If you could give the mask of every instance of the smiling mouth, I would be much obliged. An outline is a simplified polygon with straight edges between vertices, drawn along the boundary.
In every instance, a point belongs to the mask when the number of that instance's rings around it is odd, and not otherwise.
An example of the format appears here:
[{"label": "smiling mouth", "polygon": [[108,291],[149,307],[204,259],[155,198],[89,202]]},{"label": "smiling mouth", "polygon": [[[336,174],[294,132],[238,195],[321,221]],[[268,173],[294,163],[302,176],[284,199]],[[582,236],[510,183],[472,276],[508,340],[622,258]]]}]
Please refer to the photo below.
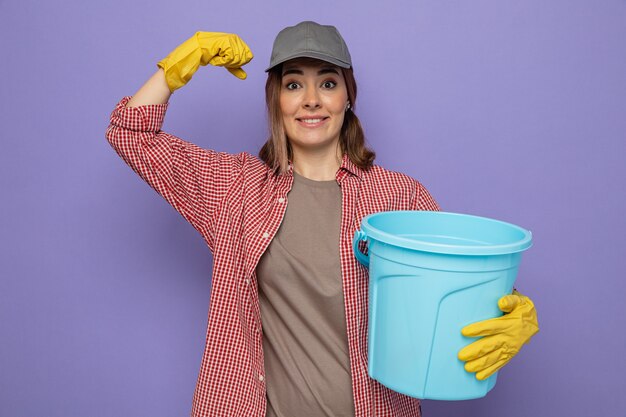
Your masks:
[{"label": "smiling mouth", "polygon": [[330,117],[319,117],[317,118],[297,118],[296,120],[300,122],[305,125],[314,126],[319,124],[328,119]]}]

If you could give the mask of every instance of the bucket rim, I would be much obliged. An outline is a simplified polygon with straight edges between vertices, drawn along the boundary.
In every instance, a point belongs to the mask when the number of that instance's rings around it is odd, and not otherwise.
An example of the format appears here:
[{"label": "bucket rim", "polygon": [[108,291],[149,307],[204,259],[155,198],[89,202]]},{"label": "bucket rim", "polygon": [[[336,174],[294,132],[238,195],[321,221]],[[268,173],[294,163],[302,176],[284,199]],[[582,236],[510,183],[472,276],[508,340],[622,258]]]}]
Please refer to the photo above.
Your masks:
[{"label": "bucket rim", "polygon": [[[394,211],[386,211],[374,213],[363,217],[360,228],[364,231],[367,238],[373,238],[384,243],[404,248],[433,253],[445,254],[479,256],[498,255],[512,254],[524,251],[532,246],[532,232],[514,224],[499,220],[470,214],[452,212],[417,210],[398,210]],[[419,215],[445,217],[465,217],[485,222],[496,223],[515,230],[522,233],[523,238],[510,243],[502,244],[458,245],[439,243],[426,242],[416,239],[408,238],[388,233],[377,228],[369,223],[377,217],[393,215],[399,213],[406,216],[409,213]]]}]

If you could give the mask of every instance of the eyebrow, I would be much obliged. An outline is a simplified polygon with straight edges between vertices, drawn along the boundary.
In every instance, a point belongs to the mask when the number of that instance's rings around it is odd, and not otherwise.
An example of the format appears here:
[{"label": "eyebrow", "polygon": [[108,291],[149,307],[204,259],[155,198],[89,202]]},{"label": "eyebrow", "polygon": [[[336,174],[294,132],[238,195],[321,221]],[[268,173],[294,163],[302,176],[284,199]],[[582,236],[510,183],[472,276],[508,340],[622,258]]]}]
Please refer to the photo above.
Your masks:
[{"label": "eyebrow", "polygon": [[[335,69],[331,67],[327,67],[320,69],[317,73],[317,75],[323,75],[329,73],[333,73],[339,75],[336,69]],[[283,72],[282,76],[293,74],[304,75],[303,71],[302,70],[293,68],[294,69],[288,69]]]}]

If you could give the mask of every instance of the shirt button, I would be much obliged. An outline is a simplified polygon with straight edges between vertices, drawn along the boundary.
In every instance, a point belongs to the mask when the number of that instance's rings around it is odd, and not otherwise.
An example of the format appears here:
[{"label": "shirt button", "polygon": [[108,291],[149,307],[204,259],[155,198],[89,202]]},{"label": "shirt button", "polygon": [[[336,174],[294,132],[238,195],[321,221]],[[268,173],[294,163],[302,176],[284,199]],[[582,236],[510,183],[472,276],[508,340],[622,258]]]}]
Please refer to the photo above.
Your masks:
[{"label": "shirt button", "polygon": [[250,281],[251,283],[250,279],[245,279],[245,283],[248,285],[250,285]]},{"label": "shirt button", "polygon": [[263,238],[267,238],[269,237],[269,233],[265,232],[265,234],[264,232],[262,236]]},{"label": "shirt button", "polygon": [[282,197],[281,196],[278,200],[279,203],[284,203],[285,199]]},{"label": "shirt button", "polygon": [[263,375],[259,375],[259,381],[263,382],[265,378],[264,377]]}]

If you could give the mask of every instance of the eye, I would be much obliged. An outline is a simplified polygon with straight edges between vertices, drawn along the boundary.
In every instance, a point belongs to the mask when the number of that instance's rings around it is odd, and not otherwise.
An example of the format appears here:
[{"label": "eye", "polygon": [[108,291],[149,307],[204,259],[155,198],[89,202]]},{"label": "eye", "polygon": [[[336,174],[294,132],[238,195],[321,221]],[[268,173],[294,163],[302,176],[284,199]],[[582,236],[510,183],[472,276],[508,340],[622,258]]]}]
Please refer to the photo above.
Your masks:
[{"label": "eye", "polygon": [[322,87],[325,88],[330,89],[334,88],[337,84],[335,81],[330,80],[328,81],[323,82]]},{"label": "eye", "polygon": [[286,88],[289,90],[294,90],[298,88],[300,86],[295,82],[290,82],[286,84]]}]

